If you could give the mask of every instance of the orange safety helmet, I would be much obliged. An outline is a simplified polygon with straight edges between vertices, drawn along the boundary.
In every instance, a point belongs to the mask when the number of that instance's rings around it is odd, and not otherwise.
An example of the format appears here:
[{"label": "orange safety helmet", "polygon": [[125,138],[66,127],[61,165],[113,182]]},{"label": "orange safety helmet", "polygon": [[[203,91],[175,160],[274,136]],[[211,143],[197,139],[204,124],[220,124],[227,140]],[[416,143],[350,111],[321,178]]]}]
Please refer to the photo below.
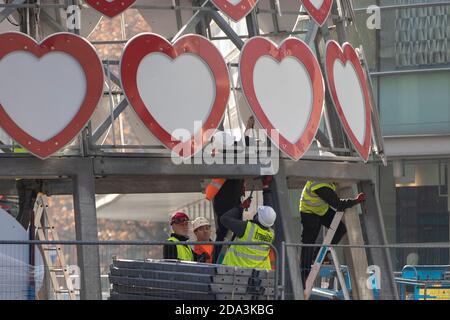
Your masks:
[{"label": "orange safety helmet", "polygon": [[214,179],[212,179],[211,183],[207,186],[205,191],[207,200],[212,201],[226,181],[226,179],[218,178]]}]

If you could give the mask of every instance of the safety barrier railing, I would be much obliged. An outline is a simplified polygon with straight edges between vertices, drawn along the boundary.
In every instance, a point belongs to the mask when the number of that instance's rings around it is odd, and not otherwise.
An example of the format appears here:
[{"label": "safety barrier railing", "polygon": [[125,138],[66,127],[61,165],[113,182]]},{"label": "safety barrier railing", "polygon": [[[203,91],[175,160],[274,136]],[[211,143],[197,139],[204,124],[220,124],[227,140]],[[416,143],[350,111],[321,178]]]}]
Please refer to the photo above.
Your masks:
[{"label": "safety barrier railing", "polygon": [[[271,244],[263,242],[190,242],[185,243],[144,241],[39,241],[35,240],[23,241],[8,241],[0,240],[0,299],[13,299],[17,300],[36,299],[48,300],[70,299],[69,290],[78,299],[152,299],[186,299],[225,300],[270,300],[279,298],[279,257],[277,249]],[[230,267],[219,264],[180,262],[173,260],[163,260],[163,245],[175,246],[180,244],[197,245],[226,245],[243,246],[268,245],[274,254],[274,271],[270,270]],[[64,253],[66,266],[56,265],[57,255],[52,250],[46,258],[44,251],[57,247]],[[65,283],[64,270],[69,276],[70,284]]]},{"label": "safety barrier railing", "polygon": [[[340,270],[344,275],[346,284],[351,289],[362,291],[366,290],[366,295],[359,293],[357,299],[428,300],[438,299],[443,300],[450,300],[450,243],[402,243],[382,245],[327,245],[326,248],[332,248],[339,254]],[[280,267],[281,265],[280,284],[281,299],[293,299],[293,293],[288,291],[288,269],[289,263],[288,259],[294,259],[300,275],[302,271],[300,262],[301,252],[304,248],[315,248],[311,264],[313,264],[322,245],[322,244],[309,244],[287,243],[283,242],[281,246]],[[326,260],[329,264],[323,265],[314,285],[315,294],[311,298],[345,299],[344,298],[334,263]],[[381,279],[387,277],[392,280],[397,291],[383,287]],[[391,274],[384,274],[388,265],[392,270]],[[410,270],[415,267],[415,273]],[[355,299],[352,295],[349,299]],[[388,254],[383,257],[384,252]]]}]

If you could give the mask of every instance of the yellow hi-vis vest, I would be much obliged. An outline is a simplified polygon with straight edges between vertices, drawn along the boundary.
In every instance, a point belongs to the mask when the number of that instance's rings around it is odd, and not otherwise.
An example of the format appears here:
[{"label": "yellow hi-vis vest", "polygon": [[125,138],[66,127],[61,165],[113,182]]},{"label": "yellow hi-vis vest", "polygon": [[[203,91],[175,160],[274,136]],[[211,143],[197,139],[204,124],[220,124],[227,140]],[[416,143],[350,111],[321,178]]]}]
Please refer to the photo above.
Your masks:
[{"label": "yellow hi-vis vest", "polygon": [[300,201],[299,208],[300,212],[304,213],[315,214],[321,216],[325,215],[325,213],[329,210],[330,206],[318,196],[315,192],[315,190],[325,187],[327,187],[336,192],[336,185],[332,183],[318,182],[312,181],[308,181],[305,186],[302,193]]},{"label": "yellow hi-vis vest", "polygon": [[181,244],[181,241],[174,237],[171,237],[167,239],[167,241],[178,242],[180,242],[180,245],[176,245],[177,251],[177,259],[184,261],[194,261],[194,256],[192,250],[190,246],[186,244]]},{"label": "yellow hi-vis vest", "polygon": [[[271,270],[271,265],[269,256],[270,246],[266,245],[231,245],[226,254],[223,263],[224,265],[241,267]],[[234,240],[236,242],[265,242],[272,243],[274,239],[274,231],[271,229],[265,229],[253,222],[248,221],[245,232],[243,236]]]}]

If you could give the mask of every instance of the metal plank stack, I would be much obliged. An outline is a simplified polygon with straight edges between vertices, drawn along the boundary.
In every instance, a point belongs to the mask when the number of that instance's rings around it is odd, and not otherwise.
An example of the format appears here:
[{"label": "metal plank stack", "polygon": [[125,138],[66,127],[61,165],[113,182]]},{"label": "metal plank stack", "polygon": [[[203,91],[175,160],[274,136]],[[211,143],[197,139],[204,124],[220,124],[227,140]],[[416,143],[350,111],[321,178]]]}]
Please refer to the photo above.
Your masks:
[{"label": "metal plank stack", "polygon": [[115,259],[110,267],[109,279],[111,286],[111,300],[274,300],[275,286],[274,272],[260,269],[239,268],[220,265],[168,260],[148,260],[142,261]]}]

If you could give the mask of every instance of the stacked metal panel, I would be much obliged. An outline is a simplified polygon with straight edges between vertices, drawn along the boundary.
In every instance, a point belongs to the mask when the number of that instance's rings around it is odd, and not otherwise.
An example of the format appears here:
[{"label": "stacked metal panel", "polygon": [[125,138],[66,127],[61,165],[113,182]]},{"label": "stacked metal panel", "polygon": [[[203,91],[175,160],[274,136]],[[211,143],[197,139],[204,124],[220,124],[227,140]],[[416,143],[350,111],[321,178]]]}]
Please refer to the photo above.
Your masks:
[{"label": "stacked metal panel", "polygon": [[127,260],[113,260],[110,270],[109,279],[111,286],[111,300],[274,300],[275,286],[274,272],[260,269],[239,268],[213,264],[196,263],[167,260],[147,260],[143,261]]}]

